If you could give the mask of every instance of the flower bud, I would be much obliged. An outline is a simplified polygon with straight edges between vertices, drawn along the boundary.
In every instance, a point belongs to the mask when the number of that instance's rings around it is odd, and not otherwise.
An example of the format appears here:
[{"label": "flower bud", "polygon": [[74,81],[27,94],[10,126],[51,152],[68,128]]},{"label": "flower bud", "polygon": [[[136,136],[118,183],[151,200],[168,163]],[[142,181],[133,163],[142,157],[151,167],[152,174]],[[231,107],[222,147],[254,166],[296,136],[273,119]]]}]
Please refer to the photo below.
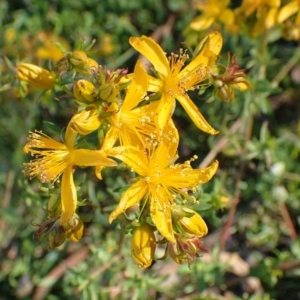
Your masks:
[{"label": "flower bud", "polygon": [[109,83],[105,83],[107,84],[103,84],[99,89],[99,96],[101,100],[109,102],[116,102],[118,101],[119,89],[117,84]]},{"label": "flower bud", "polygon": [[84,51],[76,50],[78,51],[73,51],[70,56],[70,58],[69,60],[71,65],[75,67],[83,67],[86,63],[88,58],[85,52]]},{"label": "flower bud", "polygon": [[74,222],[74,223],[73,227],[66,231],[66,234],[69,239],[74,242],[78,242],[81,238],[83,233],[84,226],[83,222],[80,218],[80,217],[76,215]]},{"label": "flower bud", "polygon": [[56,248],[63,244],[67,237],[66,232],[64,232],[58,225],[57,227],[50,231],[48,238],[49,238],[49,243],[51,248]]},{"label": "flower bud", "polygon": [[[204,236],[208,233],[208,229],[206,224],[200,215],[193,210],[185,207],[182,207],[180,212],[181,216],[177,214],[177,223],[179,226],[184,232],[184,233],[189,234],[195,236],[199,238]],[[174,214],[175,216],[176,214],[176,210]],[[182,214],[182,213],[186,215],[182,215]]]},{"label": "flower bud", "polygon": [[229,65],[225,68],[221,66],[215,66],[213,71],[212,77],[214,84],[217,96],[223,101],[227,103],[233,101],[235,96],[234,89],[237,89],[241,91],[244,91],[250,88],[249,84],[246,77],[245,70],[240,68],[234,56],[233,56]]},{"label": "flower bud", "polygon": [[91,105],[92,106],[89,106],[84,110],[74,115],[70,121],[69,125],[67,126],[70,126],[72,130],[83,135],[87,135],[96,130],[101,126],[103,119],[99,118],[97,108]]},{"label": "flower bud", "polygon": [[201,238],[195,237],[183,237],[179,235],[175,235],[176,241],[176,243],[168,243],[167,249],[166,250],[166,254],[170,254],[169,255],[176,263],[181,264],[185,262],[187,259],[189,267],[192,265],[195,260],[195,258],[200,257],[203,252],[207,252],[207,250],[202,246],[202,242]]},{"label": "flower bud", "polygon": [[16,75],[18,78],[27,82],[33,86],[43,89],[50,89],[54,86],[55,82],[55,78],[53,76],[48,70],[44,69],[32,64],[22,63],[17,66],[17,70]]},{"label": "flower bud", "polygon": [[93,59],[88,57],[87,60],[87,68],[91,69],[99,67],[98,66],[98,62]]},{"label": "flower bud", "polygon": [[167,251],[170,257],[178,264],[182,264],[186,261],[187,257],[186,253],[184,251],[179,243],[171,244],[173,243],[168,243]]},{"label": "flower bud", "polygon": [[234,99],[234,92],[233,87],[220,81],[215,81],[216,90],[216,94],[220,99],[226,103],[232,102]]},{"label": "flower bud", "polygon": [[88,57],[84,51],[78,50],[77,51],[73,51],[73,52],[69,54],[69,62],[73,67],[76,71],[82,74],[88,75],[92,72],[89,71],[98,67],[98,62],[93,59]]},{"label": "flower bud", "polygon": [[153,229],[148,224],[144,224],[139,227],[138,227],[134,230],[132,240],[131,247],[131,251],[133,258],[140,268],[148,268],[152,263],[156,246],[155,236],[153,232]]},{"label": "flower bud", "polygon": [[95,100],[95,86],[89,81],[82,79],[80,79],[74,84],[73,91],[75,97],[77,101],[82,102],[87,102],[85,101],[91,102]]},{"label": "flower bud", "polygon": [[61,204],[60,199],[58,194],[51,194],[50,199],[49,199],[47,207],[48,215],[49,218],[52,218],[58,215],[61,211]]}]

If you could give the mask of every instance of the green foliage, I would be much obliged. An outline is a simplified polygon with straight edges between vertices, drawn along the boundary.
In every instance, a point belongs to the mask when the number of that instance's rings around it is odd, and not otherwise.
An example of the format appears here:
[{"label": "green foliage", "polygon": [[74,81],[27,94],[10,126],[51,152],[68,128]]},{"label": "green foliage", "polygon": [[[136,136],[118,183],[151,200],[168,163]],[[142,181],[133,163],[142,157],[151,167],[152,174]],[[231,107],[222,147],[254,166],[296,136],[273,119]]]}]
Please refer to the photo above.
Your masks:
[{"label": "green foliage", "polygon": [[[95,39],[96,43],[91,50],[91,56],[112,68],[127,67],[132,71],[137,53],[129,47],[129,36],[157,35],[165,51],[177,51],[185,40],[183,33],[195,13],[188,1],[125,0],[49,1],[29,1],[0,1],[0,8],[0,72],[0,150],[0,300],[15,299],[216,299],[299,299],[300,241],[297,235],[300,224],[299,156],[300,152],[299,90],[299,50],[296,43],[276,38],[279,31],[272,31],[270,41],[262,36],[251,38],[242,34],[232,36],[221,26],[224,43],[221,59],[223,65],[227,66],[227,52],[235,54],[240,66],[246,69],[251,88],[245,92],[236,91],[234,102],[224,103],[208,92],[194,95],[193,99],[205,117],[220,133],[216,137],[199,133],[178,104],[174,116],[181,137],[179,150],[183,161],[195,154],[199,157],[193,167],[218,159],[220,163],[218,174],[210,183],[200,188],[195,194],[201,203],[192,207],[203,216],[209,227],[209,235],[204,239],[203,246],[209,250],[189,268],[185,265],[177,265],[169,260],[158,260],[147,270],[138,269],[131,257],[129,241],[114,224],[108,225],[107,216],[116,207],[122,191],[128,183],[128,173],[121,168],[104,170],[104,181],[96,180],[87,169],[82,169],[76,180],[79,188],[80,201],[86,201],[90,204],[82,208],[81,214],[87,223],[83,239],[78,243],[66,242],[57,249],[50,249],[44,240],[33,239],[34,225],[44,220],[48,195],[37,180],[30,181],[23,176],[21,166],[30,159],[22,152],[29,131],[38,128],[60,135],[60,129],[72,115],[68,99],[60,98],[53,101],[51,94],[32,91],[23,99],[17,95],[26,93],[9,72],[8,60],[13,67],[19,61],[51,64],[37,57],[35,52],[42,42],[34,37],[42,32],[51,33],[64,38],[72,50],[81,38],[86,46]],[[201,34],[194,32],[185,38],[188,46],[199,40]],[[164,249],[158,249],[157,257],[163,257]],[[82,140],[87,146],[90,140]]]}]

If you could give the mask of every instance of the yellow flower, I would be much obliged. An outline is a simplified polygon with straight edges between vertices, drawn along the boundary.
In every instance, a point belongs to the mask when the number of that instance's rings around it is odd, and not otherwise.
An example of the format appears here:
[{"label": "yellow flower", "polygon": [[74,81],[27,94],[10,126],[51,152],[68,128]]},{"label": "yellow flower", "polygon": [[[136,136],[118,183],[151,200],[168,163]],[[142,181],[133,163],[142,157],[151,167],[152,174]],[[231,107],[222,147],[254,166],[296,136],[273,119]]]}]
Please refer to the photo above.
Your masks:
[{"label": "yellow flower", "polygon": [[172,207],[177,196],[188,198],[192,198],[187,191],[210,180],[215,173],[218,167],[218,163],[216,160],[209,168],[193,170],[188,162],[181,164],[172,164],[177,157],[176,154],[178,143],[177,135],[168,128],[162,139],[157,146],[144,151],[131,147],[117,147],[107,152],[107,156],[112,156],[122,161],[138,174],[139,176],[131,186],[123,194],[117,207],[111,214],[108,221],[111,222],[127,209],[143,200],[142,207],[146,204],[150,206],[150,214],[154,224],[162,235],[171,243],[175,243],[172,221]]},{"label": "yellow flower", "polygon": [[54,86],[55,82],[55,78],[53,76],[48,70],[44,69],[32,64],[22,63],[17,66],[16,76],[18,77],[18,78],[27,82],[33,86],[38,88],[45,89],[50,89]]},{"label": "yellow flower", "polygon": [[50,32],[39,32],[36,37],[37,43],[42,44],[41,47],[38,48],[36,52],[36,56],[41,59],[50,59],[56,61],[60,60],[64,55],[64,54],[60,49],[55,43],[55,42],[59,42],[64,48],[64,49],[68,50],[69,48],[68,42],[63,38],[55,35],[54,33]]},{"label": "yellow flower", "polygon": [[114,52],[115,48],[116,48],[114,43],[113,42],[113,36],[109,34],[104,34],[104,35],[100,40],[100,47],[99,51],[102,55],[106,56],[110,55]]},{"label": "yellow flower", "polygon": [[134,259],[140,268],[148,268],[152,263],[156,246],[155,235],[154,235],[152,227],[147,224],[143,224],[135,229],[133,233],[131,245],[131,252]]},{"label": "yellow flower", "polygon": [[228,26],[234,24],[234,15],[233,11],[227,8],[230,2],[229,0],[208,0],[204,1],[200,1],[194,4],[195,8],[201,11],[202,15],[193,20],[190,24],[191,28],[198,31],[200,30],[204,30],[210,27],[214,22],[219,21]]},{"label": "yellow flower", "polygon": [[155,127],[153,117],[156,107],[155,105],[147,105],[138,107],[138,104],[142,101],[146,94],[148,87],[148,75],[142,65],[141,61],[138,61],[135,67],[134,74],[134,78],[130,84],[127,91],[126,96],[119,111],[108,118],[111,126],[106,135],[102,149],[109,149],[114,145],[117,140],[119,140],[121,145],[133,145],[137,146],[145,144],[145,138],[151,134],[155,134]]},{"label": "yellow flower", "polygon": [[74,214],[77,207],[77,193],[73,178],[73,169],[77,166],[96,166],[101,164],[105,166],[116,166],[116,162],[111,159],[107,158],[105,152],[100,150],[75,149],[74,144],[77,134],[68,126],[65,137],[65,144],[58,142],[41,132],[31,132],[29,136],[28,141],[24,148],[25,153],[26,152],[36,157],[29,163],[24,163],[24,174],[31,178],[36,176],[44,183],[50,182],[54,183],[62,174],[61,185],[61,211],[60,224],[66,229],[74,227],[73,220]]},{"label": "yellow flower", "polygon": [[189,97],[187,91],[199,88],[199,84],[205,80],[210,75],[211,67],[213,66],[222,46],[222,38],[219,32],[214,32],[205,37],[201,51],[188,65],[183,68],[185,61],[189,58],[187,54],[181,50],[179,55],[171,54],[168,60],[163,50],[153,39],[145,36],[139,38],[135,37],[130,37],[130,44],[134,48],[148,59],[153,65],[157,73],[159,78],[150,77],[149,86],[149,91],[162,93],[158,106],[156,120],[157,125],[159,129],[163,129],[166,125],[171,116],[175,103],[175,98],[179,101],[187,113],[198,128],[210,134],[217,134],[218,132],[208,124],[196,106]]},{"label": "yellow flower", "polygon": [[290,39],[298,40],[299,39],[300,27],[300,1],[298,0],[294,0],[292,1],[281,8],[278,15],[278,22],[281,23],[283,22],[293,15],[296,14],[295,20],[294,21],[292,25],[288,24],[288,29],[289,29],[286,35]]},{"label": "yellow flower", "polygon": [[276,25],[281,1],[279,0],[243,0],[241,7],[236,10],[237,15],[241,14],[245,16],[240,16],[240,18],[243,22],[245,17],[247,18],[251,15],[256,11],[256,22],[252,29],[252,33],[254,37],[262,33]]},{"label": "yellow flower", "polygon": [[[121,145],[134,145],[139,148],[146,148],[146,139],[150,137],[156,138],[156,130],[154,122],[154,115],[157,108],[157,103],[141,106],[137,105],[142,101],[146,94],[148,86],[148,75],[142,65],[141,61],[138,61],[135,67],[133,79],[128,88],[125,98],[119,111],[107,118],[111,126],[106,134],[101,147],[102,150],[107,150],[112,148],[118,140]],[[96,176],[101,180],[101,173],[103,166],[98,166],[96,169]]]},{"label": "yellow flower", "polygon": [[293,0],[281,8],[278,17],[278,22],[281,23],[287,19],[291,16],[297,13],[297,18],[298,22],[295,23],[300,23],[300,11],[299,13],[300,5],[300,1],[298,0]]}]

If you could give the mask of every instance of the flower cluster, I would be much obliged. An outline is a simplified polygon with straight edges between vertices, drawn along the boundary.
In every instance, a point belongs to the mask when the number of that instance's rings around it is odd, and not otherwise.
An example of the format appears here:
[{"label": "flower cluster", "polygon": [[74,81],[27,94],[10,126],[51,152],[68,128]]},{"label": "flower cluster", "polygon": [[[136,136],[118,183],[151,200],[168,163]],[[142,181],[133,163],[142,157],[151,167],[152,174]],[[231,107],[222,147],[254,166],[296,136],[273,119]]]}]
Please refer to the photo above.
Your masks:
[{"label": "flower cluster", "polygon": [[300,40],[300,4],[299,0],[283,1],[285,0],[243,0],[239,6],[229,0],[223,0],[219,1],[213,0],[209,0],[205,1],[196,1],[194,7],[202,13],[190,23],[189,27],[194,30],[199,31],[205,30],[214,25],[222,24],[228,33],[236,33],[240,31],[246,33],[254,38],[272,28],[278,27],[281,31],[282,37],[288,40]]},{"label": "flower cluster", "polygon": [[[135,176],[130,186],[123,194],[118,204],[109,217],[110,224],[123,213],[132,233],[132,256],[140,267],[149,267],[155,257],[155,248],[166,246],[164,258],[168,255],[178,263],[188,261],[190,265],[203,249],[200,239],[208,233],[207,227],[200,215],[189,207],[198,201],[192,194],[200,184],[208,182],[217,171],[218,161],[213,162],[209,167],[201,169],[193,169],[191,163],[196,157],[182,163],[176,163],[179,140],[179,134],[172,118],[177,99],[198,129],[210,134],[215,134],[219,132],[209,124],[191,99],[188,92],[196,90],[211,80],[239,83],[243,81],[243,72],[235,66],[225,72],[223,76],[216,75],[216,62],[222,46],[222,38],[219,32],[212,32],[200,42],[198,54],[191,59],[185,50],[180,50],[178,54],[173,53],[167,56],[158,44],[151,38],[145,36],[139,37],[131,37],[129,41],[132,47],[149,60],[153,67],[150,76],[141,61],[137,61],[133,73],[129,74],[126,69],[110,70],[99,64],[83,50],[67,52],[55,63],[55,68],[51,71],[26,63],[20,63],[17,67],[16,76],[30,85],[47,90],[63,84],[65,74],[71,74],[72,81],[63,86],[78,104],[78,110],[69,121],[63,136],[63,141],[57,141],[40,131],[30,132],[24,151],[34,158],[23,166],[24,174],[30,178],[36,177],[43,183],[48,183],[60,191],[51,195],[48,205],[48,216],[35,233],[36,237],[47,236],[52,247],[57,247],[67,239],[77,242],[82,237],[84,226],[78,208],[77,190],[74,179],[77,167],[95,167],[95,174],[98,179],[102,179],[104,168],[117,166],[117,161],[121,161]],[[94,149],[84,149],[78,141],[80,137],[88,135],[98,130],[99,141]],[[125,215],[128,208],[134,213],[135,217]]]}]

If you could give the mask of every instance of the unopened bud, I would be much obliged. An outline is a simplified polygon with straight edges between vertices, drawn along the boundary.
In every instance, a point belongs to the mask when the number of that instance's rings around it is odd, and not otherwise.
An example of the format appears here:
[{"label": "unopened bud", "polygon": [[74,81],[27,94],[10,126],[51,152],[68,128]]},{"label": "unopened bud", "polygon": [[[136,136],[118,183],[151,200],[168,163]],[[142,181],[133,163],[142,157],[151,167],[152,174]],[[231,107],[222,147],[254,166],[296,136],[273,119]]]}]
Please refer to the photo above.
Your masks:
[{"label": "unopened bud", "polygon": [[84,51],[77,50],[77,51],[72,52],[69,57],[69,62],[73,67],[76,71],[82,74],[87,75],[91,74],[91,70],[93,70],[98,67],[98,62],[93,59],[88,57]]},{"label": "unopened bud", "polygon": [[73,51],[70,56],[70,58],[69,60],[71,65],[75,67],[83,67],[86,63],[88,58],[85,52],[84,51],[76,50],[78,51]]},{"label": "unopened bud", "polygon": [[73,91],[75,97],[77,101],[82,102],[93,102],[95,99],[95,86],[89,81],[82,79],[80,80],[79,80],[74,84]]},{"label": "unopened bud", "polygon": [[70,121],[69,125],[67,126],[71,126],[72,130],[80,134],[85,135],[89,134],[94,131],[98,129],[101,126],[103,119],[99,118],[97,108],[91,105],[92,106],[89,106],[84,110],[74,115]]},{"label": "unopened bud", "polygon": [[58,194],[51,194],[50,198],[48,202],[47,208],[48,212],[48,216],[51,218],[56,216],[61,210],[61,204],[60,199]]},{"label": "unopened bud", "polygon": [[70,240],[74,242],[78,242],[81,238],[83,233],[84,225],[82,221],[79,216],[76,215],[76,217],[74,223],[75,223],[73,227],[66,232],[67,236]]},{"label": "unopened bud", "polygon": [[226,84],[220,81],[216,81],[216,86],[218,86],[216,90],[216,93],[219,98],[226,103],[232,102],[234,99],[234,91],[232,86],[228,84]]},{"label": "unopened bud", "polygon": [[180,214],[177,218],[177,222],[180,227],[184,232],[185,234],[189,234],[199,238],[204,236],[208,233],[208,229],[206,224],[202,218],[198,213],[193,210],[186,207],[182,207],[184,208],[181,208],[181,211],[187,215],[185,216],[180,216]]},{"label": "unopened bud", "polygon": [[55,82],[55,78],[53,76],[48,70],[44,69],[32,64],[22,63],[17,66],[17,72],[16,74],[18,78],[27,82],[33,86],[43,89],[50,89],[54,86]]},{"label": "unopened bud", "polygon": [[118,101],[119,89],[117,84],[106,83],[101,86],[99,90],[99,96],[101,100],[109,102],[116,102]]},{"label": "unopened bud", "polygon": [[63,244],[63,243],[66,239],[67,236],[63,229],[60,226],[58,221],[54,226],[52,230],[50,232],[48,237],[49,239],[49,243],[51,248],[56,248]]},{"label": "unopened bud", "polygon": [[98,67],[98,62],[93,59],[88,57],[87,60],[87,68],[92,69],[94,69]]},{"label": "unopened bud", "polygon": [[143,226],[138,227],[134,230],[131,245],[131,250],[133,258],[140,268],[148,268],[152,263],[156,246],[155,235],[154,235],[152,227],[147,224],[141,225]]}]

